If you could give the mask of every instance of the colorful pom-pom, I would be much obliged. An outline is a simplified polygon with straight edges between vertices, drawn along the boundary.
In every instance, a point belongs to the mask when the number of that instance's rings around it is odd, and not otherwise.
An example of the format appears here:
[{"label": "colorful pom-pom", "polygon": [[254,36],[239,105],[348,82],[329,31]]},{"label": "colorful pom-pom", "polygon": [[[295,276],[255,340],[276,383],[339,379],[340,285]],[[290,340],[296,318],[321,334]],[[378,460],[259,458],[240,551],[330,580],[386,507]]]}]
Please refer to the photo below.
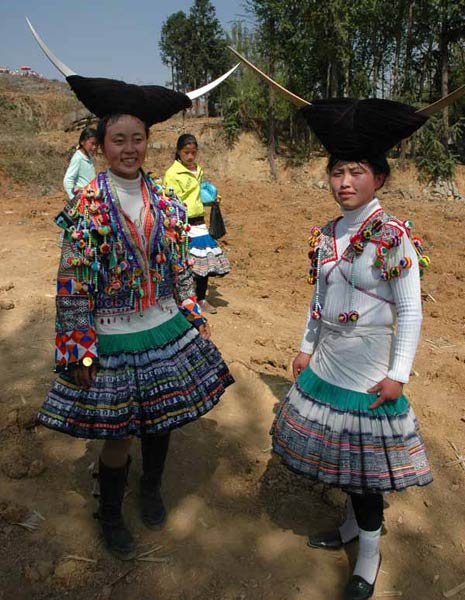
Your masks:
[{"label": "colorful pom-pom", "polygon": [[421,267],[426,268],[430,265],[430,258],[426,255],[422,255],[424,256],[421,256],[418,262]]},{"label": "colorful pom-pom", "polygon": [[381,219],[375,219],[372,223],[372,229],[377,232],[378,231],[382,228],[383,224],[383,223]]},{"label": "colorful pom-pom", "polygon": [[400,267],[404,269],[407,269],[411,267],[412,265],[412,261],[410,257],[406,256],[402,258],[401,258],[399,262]]}]

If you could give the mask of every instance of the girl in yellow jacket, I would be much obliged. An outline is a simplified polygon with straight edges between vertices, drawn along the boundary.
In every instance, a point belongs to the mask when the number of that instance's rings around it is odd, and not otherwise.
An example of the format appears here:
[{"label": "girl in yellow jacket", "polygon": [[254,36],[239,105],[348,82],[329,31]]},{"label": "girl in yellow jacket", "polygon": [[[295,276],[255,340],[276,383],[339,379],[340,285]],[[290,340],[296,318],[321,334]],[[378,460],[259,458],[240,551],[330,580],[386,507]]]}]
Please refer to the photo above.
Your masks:
[{"label": "girl in yellow jacket", "polygon": [[187,205],[188,221],[191,227],[189,245],[191,256],[194,261],[193,270],[196,281],[196,295],[203,312],[216,313],[217,309],[207,302],[206,297],[209,276],[222,276],[230,272],[230,263],[216,241],[209,233],[205,221],[205,210],[200,198],[200,185],[202,181],[203,171],[196,161],[198,149],[197,139],[192,134],[183,134],[177,140],[175,160],[166,172],[164,176],[163,184],[167,190],[173,189],[179,200]]}]

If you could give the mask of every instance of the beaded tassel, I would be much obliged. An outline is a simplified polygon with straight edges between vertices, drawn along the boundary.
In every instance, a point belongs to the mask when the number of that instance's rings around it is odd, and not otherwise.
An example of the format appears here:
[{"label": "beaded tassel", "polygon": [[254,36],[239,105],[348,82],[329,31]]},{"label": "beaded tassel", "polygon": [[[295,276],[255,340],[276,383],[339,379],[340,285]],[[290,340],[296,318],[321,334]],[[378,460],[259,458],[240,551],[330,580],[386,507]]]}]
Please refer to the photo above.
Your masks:
[{"label": "beaded tassel", "polygon": [[316,279],[315,286],[316,284],[314,302],[312,306],[311,317],[313,320],[317,320],[321,319],[322,309],[321,304],[319,300],[320,292],[320,279],[321,259],[321,255],[319,247],[316,251]]},{"label": "beaded tassel", "polygon": [[355,291],[356,284],[355,283],[355,268],[356,260],[355,257],[351,267],[350,287],[349,312],[341,312],[338,316],[338,320],[340,323],[357,322],[360,316],[358,312],[353,308]]}]

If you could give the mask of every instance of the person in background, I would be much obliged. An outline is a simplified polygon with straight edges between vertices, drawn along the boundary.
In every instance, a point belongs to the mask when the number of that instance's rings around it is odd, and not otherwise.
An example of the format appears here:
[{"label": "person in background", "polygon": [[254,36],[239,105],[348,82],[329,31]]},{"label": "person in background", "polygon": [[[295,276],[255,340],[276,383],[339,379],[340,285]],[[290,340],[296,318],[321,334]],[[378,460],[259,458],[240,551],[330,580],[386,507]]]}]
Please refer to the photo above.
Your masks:
[{"label": "person in background", "polygon": [[77,190],[81,189],[86,186],[89,182],[95,178],[96,174],[94,157],[97,149],[96,130],[90,127],[86,127],[81,133],[79,139],[78,148],[72,157],[64,177],[63,182],[64,188],[70,200],[75,197]]},{"label": "person in background", "polygon": [[189,248],[192,260],[196,284],[196,296],[202,311],[211,314],[217,313],[217,309],[206,300],[209,276],[224,276],[231,270],[229,261],[216,241],[209,233],[205,220],[205,208],[201,200],[201,185],[203,177],[203,169],[197,162],[198,144],[196,138],[191,134],[187,133],[180,136],[177,141],[175,159],[164,175],[163,184],[168,192],[171,188],[179,200],[187,205],[190,241]]}]

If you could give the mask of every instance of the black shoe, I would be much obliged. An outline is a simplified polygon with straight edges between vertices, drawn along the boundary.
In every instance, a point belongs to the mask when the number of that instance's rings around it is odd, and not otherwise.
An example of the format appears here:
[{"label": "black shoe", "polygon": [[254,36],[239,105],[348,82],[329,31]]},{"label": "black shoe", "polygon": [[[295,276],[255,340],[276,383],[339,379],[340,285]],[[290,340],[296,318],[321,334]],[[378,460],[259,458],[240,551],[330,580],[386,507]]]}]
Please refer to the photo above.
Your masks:
[{"label": "black shoe", "polygon": [[379,571],[381,563],[381,554],[376,575],[375,580],[373,584],[368,583],[367,581],[360,576],[356,575],[352,575],[346,587],[344,594],[344,600],[367,600],[372,597],[375,589],[376,581]]},{"label": "black shoe", "polygon": [[151,484],[142,477],[141,480],[140,496],[141,512],[141,517],[145,526],[151,529],[159,529],[164,523],[166,519],[166,511],[161,494],[159,484]]},{"label": "black shoe", "polygon": [[100,522],[105,545],[108,551],[117,558],[123,560],[132,560],[136,555],[134,539],[125,524],[122,515],[122,504],[124,496],[129,465],[129,459],[127,465],[117,468],[111,468],[107,466],[100,461],[98,477],[100,486],[99,508],[98,512],[94,515]]},{"label": "black shoe", "polygon": [[344,544],[340,536],[339,530],[335,529],[330,531],[321,533],[314,536],[310,537],[307,543],[308,546],[314,548],[330,550],[337,550],[342,548]]},{"label": "black shoe", "polygon": [[136,555],[135,545],[134,540],[130,532],[127,528],[122,518],[117,520],[109,521],[103,520],[99,513],[97,513],[96,517],[100,522],[102,533],[106,548],[112,555],[121,560],[132,560]]}]

